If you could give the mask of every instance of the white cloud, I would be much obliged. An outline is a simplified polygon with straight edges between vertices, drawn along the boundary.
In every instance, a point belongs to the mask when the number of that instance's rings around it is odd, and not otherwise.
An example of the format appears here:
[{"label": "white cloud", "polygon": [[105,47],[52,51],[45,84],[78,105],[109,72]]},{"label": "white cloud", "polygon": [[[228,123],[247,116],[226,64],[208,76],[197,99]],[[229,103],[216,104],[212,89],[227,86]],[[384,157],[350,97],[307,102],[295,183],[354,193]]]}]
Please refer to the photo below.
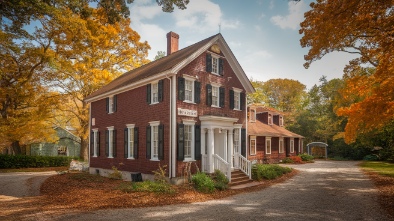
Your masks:
[{"label": "white cloud", "polygon": [[305,3],[302,1],[296,3],[291,1],[288,4],[288,8],[289,14],[285,16],[278,15],[271,17],[270,21],[274,24],[278,26],[283,29],[289,28],[295,30],[303,20],[303,15],[307,8]]},{"label": "white cloud", "polygon": [[133,22],[138,22],[145,19],[151,19],[157,16],[161,13],[162,13],[161,7],[157,7],[159,6],[154,2],[150,0],[141,0],[139,1],[135,1],[132,5],[131,3],[130,12],[131,16],[130,17]]},{"label": "white cloud", "polygon": [[275,7],[274,0],[271,0],[270,2],[269,9],[271,10]]},{"label": "white cloud", "polygon": [[187,10],[174,10],[173,15],[176,21],[175,24],[179,27],[185,28],[202,33],[217,31],[219,29],[219,25],[221,25],[221,29],[234,29],[240,26],[240,21],[236,20],[225,20],[219,5],[214,3],[209,0],[201,0],[197,1],[191,1],[187,6]]}]

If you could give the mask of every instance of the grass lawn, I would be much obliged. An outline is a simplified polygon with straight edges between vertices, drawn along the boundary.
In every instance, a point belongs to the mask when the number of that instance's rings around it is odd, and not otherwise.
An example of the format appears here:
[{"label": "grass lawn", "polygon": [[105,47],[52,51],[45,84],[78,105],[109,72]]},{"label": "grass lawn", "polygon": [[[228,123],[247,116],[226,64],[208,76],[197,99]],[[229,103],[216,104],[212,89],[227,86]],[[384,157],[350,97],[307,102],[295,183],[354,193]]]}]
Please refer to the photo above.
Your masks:
[{"label": "grass lawn", "polygon": [[364,169],[368,171],[375,172],[381,175],[392,177],[394,177],[394,163],[392,163],[381,161],[365,161],[359,165]]}]

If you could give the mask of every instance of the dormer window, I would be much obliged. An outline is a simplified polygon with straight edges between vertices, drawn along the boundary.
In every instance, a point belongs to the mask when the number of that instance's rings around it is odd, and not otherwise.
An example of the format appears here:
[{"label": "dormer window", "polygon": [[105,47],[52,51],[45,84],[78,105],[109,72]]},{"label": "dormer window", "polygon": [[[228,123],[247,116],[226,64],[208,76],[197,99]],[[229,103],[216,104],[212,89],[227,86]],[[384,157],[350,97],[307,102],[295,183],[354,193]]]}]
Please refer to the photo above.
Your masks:
[{"label": "dormer window", "polygon": [[268,125],[272,125],[273,124],[272,119],[272,115],[270,114],[268,114]]},{"label": "dormer window", "polygon": [[279,116],[279,126],[282,126],[283,128],[283,117],[281,116]]},{"label": "dormer window", "polygon": [[252,109],[250,111],[250,122],[256,122],[256,110]]}]

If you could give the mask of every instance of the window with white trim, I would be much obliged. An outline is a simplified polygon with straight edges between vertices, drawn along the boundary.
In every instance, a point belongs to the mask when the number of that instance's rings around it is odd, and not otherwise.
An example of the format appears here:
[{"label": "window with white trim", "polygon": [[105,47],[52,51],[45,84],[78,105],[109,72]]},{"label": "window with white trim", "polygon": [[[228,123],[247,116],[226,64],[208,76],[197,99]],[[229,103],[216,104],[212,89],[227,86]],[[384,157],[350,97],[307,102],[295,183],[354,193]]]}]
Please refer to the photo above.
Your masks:
[{"label": "window with white trim", "polygon": [[252,122],[256,122],[256,110],[252,109],[250,109],[250,121]]},{"label": "window with white trim", "polygon": [[290,153],[294,153],[294,139],[291,139],[290,142]]},{"label": "window with white trim", "polygon": [[152,89],[151,90],[152,104],[158,103],[159,102],[158,95],[158,82],[154,82],[156,83],[152,83],[151,86]]},{"label": "window with white trim", "polygon": [[217,86],[213,86],[212,84],[212,106],[217,107],[219,107],[219,87]]},{"label": "window with white trim", "polygon": [[250,139],[250,155],[256,155],[256,136],[251,136]]},{"label": "window with white trim", "polygon": [[150,122],[151,130],[151,160],[159,160],[159,128],[160,122],[158,121],[153,121],[155,122]]},{"label": "window with white trim", "polygon": [[284,142],[283,138],[280,138],[279,143],[279,153],[283,153],[284,151]]},{"label": "window with white trim", "polygon": [[108,138],[107,142],[108,148],[108,158],[113,158],[114,156],[114,128],[113,126],[111,127],[107,127],[108,133]]},{"label": "window with white trim", "polygon": [[274,124],[272,122],[272,115],[270,114],[268,114],[268,124],[270,125]]},{"label": "window with white trim", "polygon": [[212,56],[212,73],[219,74],[219,58]]},{"label": "window with white trim", "polygon": [[234,141],[233,148],[234,150],[234,154],[239,152],[240,142],[240,128],[235,128],[234,131],[234,138],[233,136]]},{"label": "window with white trim", "polygon": [[195,121],[191,121],[185,120],[183,121],[184,127],[184,159],[185,161],[190,160],[194,160],[194,148],[195,140],[194,135]]},{"label": "window with white trim", "polygon": [[94,154],[93,152],[93,157],[97,157],[98,155],[99,140],[98,137],[98,129],[93,129],[93,148]]},{"label": "window with white trim", "polygon": [[271,154],[271,137],[266,137],[266,143],[265,150],[266,148],[265,153],[267,154]]},{"label": "window with white trim", "polygon": [[133,124],[129,124],[127,125],[128,131],[128,143],[127,141],[128,149],[128,154],[127,159],[134,159],[134,146],[135,136],[134,138],[135,132],[135,125]]},{"label": "window with white trim", "polygon": [[283,126],[283,117],[281,116],[279,116],[279,126]]}]

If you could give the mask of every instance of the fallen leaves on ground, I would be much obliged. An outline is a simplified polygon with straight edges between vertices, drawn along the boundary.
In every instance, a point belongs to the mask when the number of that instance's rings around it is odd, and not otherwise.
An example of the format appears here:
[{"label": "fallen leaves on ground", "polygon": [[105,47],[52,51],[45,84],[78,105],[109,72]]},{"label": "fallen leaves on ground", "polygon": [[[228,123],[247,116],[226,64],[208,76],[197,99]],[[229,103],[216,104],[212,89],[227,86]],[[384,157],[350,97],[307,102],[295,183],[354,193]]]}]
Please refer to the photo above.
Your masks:
[{"label": "fallen leaves on ground", "polygon": [[116,189],[120,183],[126,181],[110,179],[105,177],[80,173],[71,173],[60,175],[51,176],[45,181],[41,187],[41,196],[33,197],[20,198],[7,201],[0,201],[0,208],[10,208],[0,213],[0,217],[15,218],[26,218],[38,213],[53,214],[57,214],[68,213],[72,211],[89,211],[101,209],[149,207],[186,203],[200,202],[228,197],[237,194],[256,191],[266,188],[274,184],[283,182],[289,179],[298,173],[295,169],[290,173],[286,174],[275,180],[264,180],[257,186],[242,189],[219,191],[208,194],[198,192],[189,184],[174,186],[175,190],[174,194],[138,192],[125,193]]}]

